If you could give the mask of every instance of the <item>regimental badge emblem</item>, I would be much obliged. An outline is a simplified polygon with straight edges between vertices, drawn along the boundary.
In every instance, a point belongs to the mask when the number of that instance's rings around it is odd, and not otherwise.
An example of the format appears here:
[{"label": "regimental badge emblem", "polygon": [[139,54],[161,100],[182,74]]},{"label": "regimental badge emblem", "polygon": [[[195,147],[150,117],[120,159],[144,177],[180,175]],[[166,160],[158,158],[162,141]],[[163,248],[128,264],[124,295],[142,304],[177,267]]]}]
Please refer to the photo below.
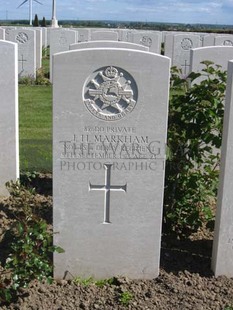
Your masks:
[{"label": "regimental badge emblem", "polygon": [[183,50],[189,50],[193,48],[193,44],[192,40],[188,38],[184,38],[183,40],[182,38],[181,45],[181,46]]},{"label": "regimental badge emblem", "polygon": [[15,39],[16,39],[16,40],[19,44],[23,44],[27,42],[28,40],[28,36],[27,34],[23,32],[19,32]]},{"label": "regimental badge emblem", "polygon": [[233,42],[230,40],[225,40],[223,44],[225,46],[233,46]]},{"label": "regimental badge emblem", "polygon": [[86,106],[89,111],[96,117],[103,120],[109,121],[113,121],[118,120],[124,117],[134,109],[137,102],[137,97],[138,93],[136,83],[133,77],[129,73],[124,70],[117,67],[112,66],[108,66],[100,69],[94,72],[89,78],[86,82],[83,89],[83,99]]},{"label": "regimental badge emblem", "polygon": [[148,36],[143,36],[140,41],[141,44],[148,47],[151,47],[152,43],[152,39]]}]

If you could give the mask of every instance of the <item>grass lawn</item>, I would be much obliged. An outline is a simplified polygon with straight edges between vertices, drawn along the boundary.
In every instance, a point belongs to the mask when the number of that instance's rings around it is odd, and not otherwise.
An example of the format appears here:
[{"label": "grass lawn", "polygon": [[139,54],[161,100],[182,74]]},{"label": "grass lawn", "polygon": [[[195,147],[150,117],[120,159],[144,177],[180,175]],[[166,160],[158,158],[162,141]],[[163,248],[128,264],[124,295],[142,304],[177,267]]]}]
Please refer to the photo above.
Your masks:
[{"label": "grass lawn", "polygon": [[19,85],[19,129],[20,151],[20,171],[27,171],[52,172],[52,86],[31,86]]}]

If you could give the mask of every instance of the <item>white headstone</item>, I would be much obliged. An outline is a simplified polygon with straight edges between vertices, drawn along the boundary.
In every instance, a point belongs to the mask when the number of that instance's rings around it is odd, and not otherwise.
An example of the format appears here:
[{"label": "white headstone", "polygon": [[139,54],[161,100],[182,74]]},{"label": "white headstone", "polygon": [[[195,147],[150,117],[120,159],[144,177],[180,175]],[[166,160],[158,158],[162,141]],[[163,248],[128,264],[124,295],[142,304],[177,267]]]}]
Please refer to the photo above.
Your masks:
[{"label": "white headstone", "polygon": [[78,42],[85,42],[90,40],[90,31],[91,30],[87,29],[78,28]]},{"label": "white headstone", "polygon": [[164,55],[172,59],[173,57],[173,48],[174,34],[167,33],[165,36],[164,43]]},{"label": "white headstone", "polygon": [[0,40],[5,40],[5,29],[4,28],[0,28]]},{"label": "white headstone", "polygon": [[55,28],[52,30],[50,30],[50,81],[52,81],[52,73],[53,75],[52,68],[52,56],[56,53],[62,52],[64,51],[68,51],[69,49],[70,44],[76,43],[77,36],[77,32],[73,30],[55,29]]},{"label": "white headstone", "polygon": [[7,195],[8,193],[5,187],[5,183],[11,180],[15,181],[19,176],[19,158],[18,135],[18,61],[17,44],[0,40],[0,87],[0,104],[1,108],[0,119],[0,196]]},{"label": "white headstone", "polygon": [[210,46],[214,46],[215,44],[215,35],[213,34],[207,34],[209,35],[205,35],[203,38],[203,41],[202,46],[205,47]]},{"label": "white headstone", "polygon": [[233,47],[227,46],[213,46],[209,47],[205,47],[193,49],[191,52],[191,71],[194,72],[201,72],[201,70],[205,67],[201,62],[208,60],[208,61],[212,61],[214,64],[221,65],[223,70],[227,70],[227,65],[229,60],[233,59]]},{"label": "white headstone", "polygon": [[11,30],[15,30],[17,28],[13,26],[3,26],[1,27],[5,29],[5,40],[9,40],[9,35]]},{"label": "white headstone", "polygon": [[17,30],[11,30],[9,34],[9,40],[13,42],[18,43],[18,71],[19,77],[29,76],[33,78],[37,77],[36,76],[36,34],[34,30],[19,29]]},{"label": "white headstone", "polygon": [[140,50],[148,51],[150,49],[147,47],[142,45],[119,41],[88,41],[90,42],[85,42],[73,44],[70,45],[70,50],[90,48],[96,48],[100,47],[111,48],[124,48]]},{"label": "white headstone", "polygon": [[214,42],[216,46],[220,46],[218,45],[225,46],[233,46],[233,35],[228,35],[226,36],[217,36],[216,35],[215,40]]},{"label": "white headstone", "polygon": [[53,153],[53,164],[54,230],[59,233],[54,235],[54,243],[64,248],[65,254],[54,255],[55,271],[55,278],[62,278],[71,274],[82,277],[106,278],[123,275],[133,278],[146,278],[151,279],[158,276],[159,270],[162,215],[164,184],[165,145],[166,141],[170,60],[157,54],[129,49],[100,48],[96,49],[83,49],[55,55],[54,60]]},{"label": "white headstone", "polygon": [[148,47],[150,52],[161,54],[161,49],[162,33],[156,32],[152,32],[146,31],[148,32],[137,32],[133,33],[132,38],[132,42],[137,44],[141,44],[144,46]]},{"label": "white headstone", "polygon": [[117,32],[109,31],[94,31],[92,32],[91,33],[91,40],[95,41],[99,40],[104,41],[102,40],[118,41],[118,34]]},{"label": "white headstone", "polygon": [[212,266],[215,276],[219,276],[224,275],[229,277],[233,277],[233,210],[232,206],[233,196],[233,134],[233,61],[230,61],[228,67],[228,75],[226,97],[224,117],[224,122],[222,146],[220,172],[220,180],[218,194],[217,208],[215,226],[213,247],[212,260]]},{"label": "white headstone", "polygon": [[45,27],[43,27],[41,28],[42,32],[42,47],[47,48],[48,45],[47,40],[47,28]]},{"label": "white headstone", "polygon": [[37,68],[41,68],[42,66],[42,28],[37,28],[35,29],[36,33],[36,66]]},{"label": "white headstone", "polygon": [[183,34],[179,35],[174,35],[173,50],[172,66],[176,66],[182,70],[182,74],[183,76],[187,76],[190,72],[190,53],[191,49],[199,47],[201,46],[200,36],[196,35],[188,34]]}]

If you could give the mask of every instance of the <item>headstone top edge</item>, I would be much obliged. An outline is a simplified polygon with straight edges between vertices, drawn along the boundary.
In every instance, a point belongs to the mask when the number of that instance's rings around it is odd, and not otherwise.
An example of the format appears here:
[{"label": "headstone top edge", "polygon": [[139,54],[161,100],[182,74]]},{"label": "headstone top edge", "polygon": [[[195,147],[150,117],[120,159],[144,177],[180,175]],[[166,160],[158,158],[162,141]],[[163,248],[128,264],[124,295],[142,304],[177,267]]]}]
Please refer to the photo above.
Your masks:
[{"label": "headstone top edge", "polygon": [[18,44],[14,42],[4,40],[0,40],[0,43],[3,44],[7,45],[8,46],[15,46],[15,48]]},{"label": "headstone top edge", "polygon": [[233,49],[233,46],[226,46],[220,45],[217,45],[213,46],[207,46],[190,49],[195,51],[198,50],[210,50],[217,49],[215,50],[220,49]]},{"label": "headstone top edge", "polygon": [[64,54],[81,53],[93,51],[114,51],[118,52],[122,51],[126,51],[131,53],[146,54],[153,56],[155,56],[162,59],[166,59],[170,61],[171,59],[168,57],[157,53],[149,52],[151,51],[132,49],[127,48],[109,47],[98,47],[94,48],[86,48],[75,50],[70,50],[53,54],[52,57],[55,58],[63,56]]}]

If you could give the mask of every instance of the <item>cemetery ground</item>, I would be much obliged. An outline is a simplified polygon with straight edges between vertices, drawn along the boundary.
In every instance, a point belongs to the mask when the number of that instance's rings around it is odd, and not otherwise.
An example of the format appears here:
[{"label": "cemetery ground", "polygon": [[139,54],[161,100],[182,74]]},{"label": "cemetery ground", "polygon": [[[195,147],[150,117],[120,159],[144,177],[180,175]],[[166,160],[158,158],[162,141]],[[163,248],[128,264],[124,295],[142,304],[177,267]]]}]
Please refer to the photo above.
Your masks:
[{"label": "cemetery ground", "polygon": [[[210,266],[213,232],[211,228],[204,227],[186,238],[177,238],[164,230],[162,240],[161,265],[159,278],[151,280],[131,280],[123,277],[94,281],[94,279],[82,279],[75,277],[71,280],[52,281],[51,285],[44,281],[40,282],[36,280],[30,281],[28,288],[19,288],[17,294],[9,304],[1,304],[0,309],[4,310],[11,309],[42,309],[46,310],[71,309],[136,309],[167,309],[212,309],[231,310],[233,306],[233,280],[225,277],[214,278]],[[5,231],[18,219],[23,218],[24,211],[21,204],[31,206],[36,217],[43,219],[48,225],[51,230],[52,226],[52,174],[28,173],[21,176],[22,183],[26,188],[15,187],[11,197],[1,200],[0,209],[0,238],[1,264],[9,253],[10,235],[3,237]],[[9,275],[1,268],[1,286],[6,281]],[[18,257],[22,270],[18,267],[21,272],[25,266],[25,259]],[[35,263],[33,271],[38,271]]]},{"label": "cemetery ground", "polygon": [[[20,146],[21,186],[15,185],[11,188],[11,196],[0,201],[0,251],[1,255],[0,276],[0,309],[50,309],[54,310],[63,309],[136,309],[210,309],[233,310],[233,280],[222,276],[215,279],[210,267],[213,235],[213,225],[203,225],[196,232],[182,237],[168,231],[165,224],[163,229],[160,274],[158,278],[151,280],[131,280],[120,276],[115,278],[98,281],[94,279],[80,279],[74,275],[73,280],[65,280],[55,281],[49,278],[53,283],[49,284],[45,281],[32,280],[35,272],[39,276],[48,266],[44,265],[35,257],[34,261],[26,261],[31,248],[35,249],[35,244],[30,244],[24,251],[20,251],[23,247],[21,243],[17,244],[18,254],[15,264],[16,268],[15,279],[17,284],[17,278],[30,283],[25,289],[21,286],[16,290],[17,295],[9,297],[6,287],[9,283],[9,272],[3,268],[5,261],[9,254],[9,244],[14,240],[12,233],[6,233],[7,230],[17,230],[25,236],[26,231],[21,231],[22,227],[31,228],[28,218],[32,218],[34,224],[38,222],[46,239],[48,234],[42,228],[44,222],[51,233],[52,228],[52,155],[52,111],[51,86],[21,85],[20,90]],[[32,235],[37,233],[35,226],[33,226]],[[9,303],[3,303],[9,298]],[[6,295],[2,295],[5,288]],[[210,207],[214,210],[214,205]],[[24,226],[19,225],[21,222]]]}]

